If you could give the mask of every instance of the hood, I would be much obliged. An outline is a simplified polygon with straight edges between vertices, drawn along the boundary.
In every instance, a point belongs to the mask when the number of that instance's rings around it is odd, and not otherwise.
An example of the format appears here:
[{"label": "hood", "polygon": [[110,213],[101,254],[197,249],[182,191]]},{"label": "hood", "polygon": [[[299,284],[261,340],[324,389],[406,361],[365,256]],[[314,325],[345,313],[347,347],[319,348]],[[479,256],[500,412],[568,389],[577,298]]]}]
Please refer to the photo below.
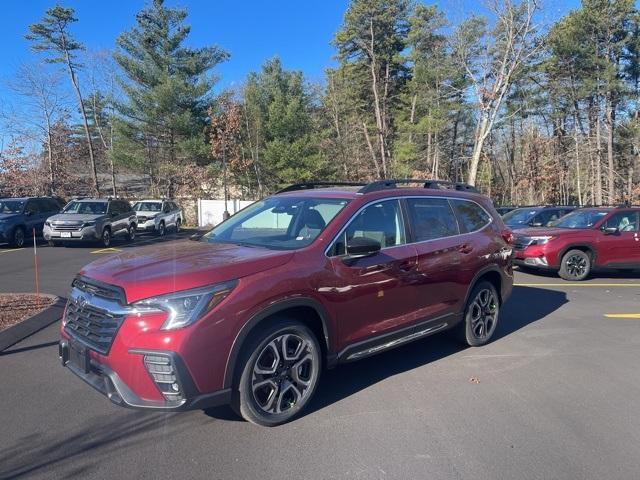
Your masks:
[{"label": "hood", "polygon": [[291,251],[281,251],[241,246],[232,244],[211,243],[187,240],[180,242],[138,248],[95,261],[83,268],[80,274],[110,284],[122,287],[125,291],[128,303],[145,298],[213,284],[242,277],[281,266],[290,260],[295,253]]},{"label": "hood", "polygon": [[534,228],[528,227],[530,228],[525,228],[519,229],[514,233],[518,236],[529,236],[527,237],[536,236],[557,236],[580,232],[580,230],[572,229],[549,227],[538,227]]},{"label": "hood", "polygon": [[91,221],[100,219],[108,217],[104,214],[69,214],[61,213],[48,218],[48,221],[52,222],[63,222],[82,223],[87,221]]},{"label": "hood", "polygon": [[17,219],[17,217],[19,217],[23,214],[5,213],[0,213],[0,221]]}]

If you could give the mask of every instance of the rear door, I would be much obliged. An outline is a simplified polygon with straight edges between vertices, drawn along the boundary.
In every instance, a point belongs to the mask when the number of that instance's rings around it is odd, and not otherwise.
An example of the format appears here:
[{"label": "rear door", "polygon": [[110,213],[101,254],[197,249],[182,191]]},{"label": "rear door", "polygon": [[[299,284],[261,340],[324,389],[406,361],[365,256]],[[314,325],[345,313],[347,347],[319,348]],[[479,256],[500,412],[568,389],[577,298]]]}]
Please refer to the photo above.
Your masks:
[{"label": "rear door", "polygon": [[416,286],[415,309],[420,319],[437,318],[457,312],[466,293],[466,286],[459,277],[459,269],[463,252],[470,247],[467,239],[460,235],[459,225],[449,199],[441,197],[425,197],[423,198],[406,198],[405,203],[411,230],[411,240],[416,248],[417,260],[417,271]]},{"label": "rear door", "polygon": [[[640,266],[640,247],[639,216],[638,211],[630,210],[617,212],[612,215],[602,224],[598,233],[598,247],[597,264],[602,266],[614,268],[627,268]],[[608,234],[603,231],[607,228],[616,228],[617,232],[612,234]]]}]

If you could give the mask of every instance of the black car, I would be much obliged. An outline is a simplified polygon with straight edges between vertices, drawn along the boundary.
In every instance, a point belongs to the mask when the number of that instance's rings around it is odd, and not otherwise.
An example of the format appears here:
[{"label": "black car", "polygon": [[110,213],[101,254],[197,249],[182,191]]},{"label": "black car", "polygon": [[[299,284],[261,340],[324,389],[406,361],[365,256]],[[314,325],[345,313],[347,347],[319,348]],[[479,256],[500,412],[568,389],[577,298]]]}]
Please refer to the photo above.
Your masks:
[{"label": "black car", "polygon": [[554,221],[576,209],[576,206],[532,206],[528,207],[521,207],[507,213],[502,217],[505,224],[513,230],[532,227],[543,227],[548,226]]},{"label": "black car", "polygon": [[35,230],[36,237],[42,235],[44,224],[47,218],[58,213],[61,208],[57,200],[50,197],[25,197],[21,198],[0,198],[0,243],[8,243],[12,246],[19,248],[23,246],[26,238],[32,236]]},{"label": "black car", "polygon": [[517,206],[496,206],[496,210],[500,216],[503,216],[508,213],[518,208]]}]

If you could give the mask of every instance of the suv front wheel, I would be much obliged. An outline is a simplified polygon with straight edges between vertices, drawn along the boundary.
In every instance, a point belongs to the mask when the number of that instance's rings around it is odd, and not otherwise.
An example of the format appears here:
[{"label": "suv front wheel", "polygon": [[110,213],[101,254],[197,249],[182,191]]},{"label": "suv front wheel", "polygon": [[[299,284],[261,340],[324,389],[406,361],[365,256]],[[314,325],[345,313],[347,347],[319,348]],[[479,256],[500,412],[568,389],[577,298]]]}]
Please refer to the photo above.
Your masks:
[{"label": "suv front wheel", "polygon": [[493,284],[487,281],[482,281],[475,286],[470,295],[465,309],[464,318],[458,327],[460,340],[468,346],[482,346],[489,342],[495,331],[499,317],[500,305],[498,294]]},{"label": "suv front wheel", "polygon": [[232,402],[233,409],[247,421],[264,426],[276,426],[289,421],[301,412],[312,397],[318,382],[321,366],[320,346],[313,332],[308,327],[296,321],[283,319],[252,337],[243,353],[241,360],[242,369],[235,384]]},{"label": "suv front wheel", "polygon": [[110,247],[111,241],[111,233],[109,229],[110,228],[105,228],[102,233],[101,240],[101,244],[106,248]]},{"label": "suv front wheel", "polygon": [[558,274],[562,279],[570,281],[581,281],[585,279],[589,276],[591,269],[591,258],[589,254],[581,250],[574,249],[569,251],[563,256]]}]

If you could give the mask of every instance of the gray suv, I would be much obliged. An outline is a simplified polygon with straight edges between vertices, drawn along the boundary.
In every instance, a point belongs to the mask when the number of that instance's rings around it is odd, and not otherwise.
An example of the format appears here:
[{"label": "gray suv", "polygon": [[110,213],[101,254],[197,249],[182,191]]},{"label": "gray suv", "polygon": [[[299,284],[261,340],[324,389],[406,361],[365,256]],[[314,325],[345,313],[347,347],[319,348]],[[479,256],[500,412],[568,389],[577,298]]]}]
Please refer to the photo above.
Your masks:
[{"label": "gray suv", "polygon": [[123,236],[130,241],[134,239],[137,226],[136,216],[129,203],[123,200],[115,199],[83,199],[70,201],[62,212],[47,219],[44,226],[43,237],[53,246],[69,242],[86,241],[99,241],[104,247],[109,247],[113,237]]}]

